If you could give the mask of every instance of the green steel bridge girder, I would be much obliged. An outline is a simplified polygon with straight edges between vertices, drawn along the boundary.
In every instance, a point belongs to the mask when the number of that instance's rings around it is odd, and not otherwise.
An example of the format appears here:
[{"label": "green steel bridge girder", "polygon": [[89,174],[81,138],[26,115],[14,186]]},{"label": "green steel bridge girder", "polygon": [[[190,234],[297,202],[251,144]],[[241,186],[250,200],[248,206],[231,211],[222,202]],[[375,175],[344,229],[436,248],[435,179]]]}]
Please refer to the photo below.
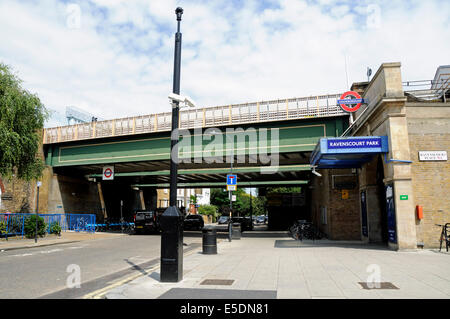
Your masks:
[{"label": "green steel bridge girder", "polygon": [[[238,174],[257,173],[262,172],[262,170],[279,173],[286,172],[291,172],[310,171],[311,168],[310,165],[282,165],[284,166],[257,167],[234,167],[232,172]],[[230,173],[230,168],[211,168],[207,169],[178,169],[178,175],[208,175],[212,174],[217,175],[225,175]],[[170,170],[160,170],[158,171],[127,172],[125,173],[115,173],[115,177],[133,177],[156,176],[170,176]],[[91,178],[102,178],[103,174],[92,174],[88,176]]]},{"label": "green steel bridge girder", "polygon": [[[285,181],[247,181],[238,183],[238,187],[249,187],[281,186],[293,185],[296,186],[301,185],[305,185],[309,183],[309,181],[301,180],[295,180],[289,181],[283,180]],[[191,183],[177,183],[177,188],[225,188],[224,182],[193,182]],[[150,187],[155,188],[166,189],[170,187],[170,183],[155,183],[153,184],[139,184],[131,185],[131,187],[136,188],[145,188]]]},{"label": "green steel bridge girder", "polygon": [[[73,142],[45,145],[44,151],[47,165],[54,167],[74,167],[84,165],[127,163],[145,161],[158,161],[170,159],[170,134],[167,132],[136,135],[128,135],[102,139],[82,140]],[[348,125],[348,118],[344,117],[331,117],[279,122],[261,123],[245,127],[240,131],[235,132],[237,141],[234,145],[234,155],[252,155],[271,154],[271,148],[278,141],[278,153],[306,152],[312,152],[320,138],[327,137],[337,137],[341,135]],[[223,133],[217,129],[218,133],[213,138],[211,129],[205,128],[206,132],[203,136],[196,134],[194,130],[190,131],[190,136],[182,136],[180,140],[179,159],[191,159],[205,157],[207,153],[212,156],[230,156],[231,150],[227,144],[231,135],[225,133],[225,128],[221,128]],[[222,140],[224,144],[219,147],[214,143]],[[190,138],[190,148],[182,146],[187,144]],[[249,143],[254,140],[255,136],[258,143]],[[262,129],[267,129],[266,134]],[[254,131],[257,135],[252,135]]]}]

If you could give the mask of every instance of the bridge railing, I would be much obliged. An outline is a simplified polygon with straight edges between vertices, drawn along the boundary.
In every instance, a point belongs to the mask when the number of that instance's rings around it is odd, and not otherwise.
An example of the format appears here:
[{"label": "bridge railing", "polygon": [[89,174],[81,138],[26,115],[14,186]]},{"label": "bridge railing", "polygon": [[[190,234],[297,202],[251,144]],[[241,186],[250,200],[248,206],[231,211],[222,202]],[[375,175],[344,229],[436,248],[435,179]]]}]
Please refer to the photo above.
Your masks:
[{"label": "bridge railing", "polygon": [[[45,232],[49,234],[52,232],[52,227],[54,224],[58,224],[62,231],[90,232],[91,233],[95,232],[96,219],[96,215],[92,214],[68,214],[39,214],[39,217],[44,219],[45,226]],[[29,217],[37,215],[33,213],[0,213],[0,238],[6,238],[14,236],[19,236],[24,237],[27,231],[25,226]]]},{"label": "bridge railing", "polygon": [[[342,116],[346,114],[337,104],[340,94],[325,95],[285,99],[221,106],[180,110],[180,128],[214,127],[221,126],[298,119],[317,117]],[[117,119],[59,127],[45,129],[43,143],[48,144],[71,141],[147,133],[171,131],[171,112],[161,113]]]},{"label": "bridge railing", "polygon": [[447,78],[443,78],[439,81],[428,80],[412,81],[403,82],[403,88],[404,92],[412,101],[416,100],[418,101],[433,102],[447,102],[450,89],[450,75],[446,74]]}]

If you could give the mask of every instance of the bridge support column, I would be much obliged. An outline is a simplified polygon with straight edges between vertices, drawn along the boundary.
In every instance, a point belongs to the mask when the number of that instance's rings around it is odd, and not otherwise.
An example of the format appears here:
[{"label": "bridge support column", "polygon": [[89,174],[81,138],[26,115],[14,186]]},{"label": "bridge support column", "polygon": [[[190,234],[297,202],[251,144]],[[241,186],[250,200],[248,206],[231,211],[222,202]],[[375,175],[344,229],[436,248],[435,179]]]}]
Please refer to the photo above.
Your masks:
[{"label": "bridge support column", "polygon": [[146,206],[145,203],[143,190],[140,190],[139,193],[141,205],[141,209],[144,210],[146,210]]},{"label": "bridge support column", "polygon": [[107,213],[104,199],[102,189],[101,184],[99,181],[97,184],[98,188],[98,192],[101,205],[103,216],[105,220],[107,217]]}]

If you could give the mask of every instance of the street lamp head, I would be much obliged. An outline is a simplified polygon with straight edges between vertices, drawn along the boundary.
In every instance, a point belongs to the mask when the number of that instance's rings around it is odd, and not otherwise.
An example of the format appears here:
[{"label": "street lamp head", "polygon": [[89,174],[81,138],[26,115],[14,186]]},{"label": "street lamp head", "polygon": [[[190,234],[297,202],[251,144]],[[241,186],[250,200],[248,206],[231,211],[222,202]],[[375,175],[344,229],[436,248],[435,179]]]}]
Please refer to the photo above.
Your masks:
[{"label": "street lamp head", "polygon": [[177,16],[177,21],[181,21],[181,17],[183,13],[183,9],[180,7],[178,7],[175,11],[175,12]]}]

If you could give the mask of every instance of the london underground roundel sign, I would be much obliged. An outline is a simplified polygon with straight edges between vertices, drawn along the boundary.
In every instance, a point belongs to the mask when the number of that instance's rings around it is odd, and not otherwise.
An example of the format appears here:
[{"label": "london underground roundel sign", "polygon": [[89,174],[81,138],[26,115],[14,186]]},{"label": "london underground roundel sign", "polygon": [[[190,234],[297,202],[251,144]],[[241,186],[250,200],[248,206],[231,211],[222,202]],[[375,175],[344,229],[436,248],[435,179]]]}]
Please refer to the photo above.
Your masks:
[{"label": "london underground roundel sign", "polygon": [[114,180],[114,167],[112,166],[105,166],[103,169],[103,180]]},{"label": "london underground roundel sign", "polygon": [[337,101],[340,106],[344,111],[352,113],[357,111],[361,106],[364,101],[358,93],[353,91],[349,91],[345,93],[344,93],[338,101]]}]

